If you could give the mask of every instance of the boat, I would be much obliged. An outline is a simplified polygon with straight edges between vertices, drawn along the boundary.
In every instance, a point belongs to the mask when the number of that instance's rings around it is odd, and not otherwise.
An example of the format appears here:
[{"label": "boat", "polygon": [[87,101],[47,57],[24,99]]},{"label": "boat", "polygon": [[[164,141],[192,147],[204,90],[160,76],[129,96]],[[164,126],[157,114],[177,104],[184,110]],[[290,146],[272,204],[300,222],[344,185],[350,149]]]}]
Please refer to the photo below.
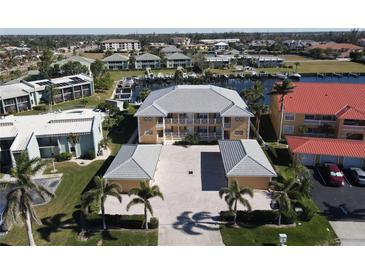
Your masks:
[{"label": "boat", "polygon": [[290,78],[299,79],[302,77],[299,73],[294,73],[289,75]]}]

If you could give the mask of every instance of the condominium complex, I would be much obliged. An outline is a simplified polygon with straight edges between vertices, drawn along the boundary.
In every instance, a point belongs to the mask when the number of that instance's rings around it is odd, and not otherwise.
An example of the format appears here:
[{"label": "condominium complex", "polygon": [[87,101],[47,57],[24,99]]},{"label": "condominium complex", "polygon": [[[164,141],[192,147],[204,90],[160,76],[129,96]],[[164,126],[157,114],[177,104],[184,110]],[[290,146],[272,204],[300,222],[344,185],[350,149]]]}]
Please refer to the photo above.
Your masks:
[{"label": "condominium complex", "polygon": [[179,67],[188,68],[192,67],[192,62],[191,58],[181,53],[173,53],[175,54],[168,55],[166,58],[166,68],[177,68]]},{"label": "condominium complex", "polygon": [[195,135],[199,136],[201,140],[212,141],[220,139],[228,139],[233,140],[249,138],[250,119],[253,115],[248,109],[245,103],[235,90],[228,89],[210,85],[179,85],[154,91],[148,96],[135,115],[138,120],[138,134],[140,143],[164,143],[167,141],[181,140],[188,135]]},{"label": "condominium complex", "polygon": [[100,43],[101,45],[101,49],[105,51],[109,50],[114,51],[126,52],[135,51],[140,51],[141,49],[141,45],[139,41],[138,40],[126,39],[108,39],[110,40],[105,40]]},{"label": "condominium complex", "polygon": [[51,85],[53,88],[53,102],[57,103],[93,95],[94,89],[92,78],[85,75],[80,74],[76,75],[50,79],[51,80],[46,79],[34,81],[23,81],[20,83],[0,86],[0,113],[6,114],[29,110],[38,105],[44,102],[50,101],[50,94],[49,89]]},{"label": "condominium complex", "polygon": [[116,53],[106,57],[102,60],[105,66],[108,70],[125,70],[129,68],[129,58],[121,54]]},{"label": "condominium complex", "polygon": [[[0,119],[0,163],[2,167],[13,166],[18,155],[24,151],[27,151],[30,158],[38,157],[45,158],[54,157],[63,152],[70,152],[76,157],[86,157],[92,152],[95,156],[98,151],[98,143],[103,139],[102,130],[102,115],[91,110],[75,110],[62,113],[50,113],[41,115],[15,116],[11,115],[4,118]],[[79,136],[78,141],[74,142],[68,137],[73,134]]]},{"label": "condominium complex", "polygon": [[161,66],[161,59],[160,57],[149,53],[145,53],[145,54],[140,55],[135,58],[135,69],[142,69],[146,68],[159,69]]}]

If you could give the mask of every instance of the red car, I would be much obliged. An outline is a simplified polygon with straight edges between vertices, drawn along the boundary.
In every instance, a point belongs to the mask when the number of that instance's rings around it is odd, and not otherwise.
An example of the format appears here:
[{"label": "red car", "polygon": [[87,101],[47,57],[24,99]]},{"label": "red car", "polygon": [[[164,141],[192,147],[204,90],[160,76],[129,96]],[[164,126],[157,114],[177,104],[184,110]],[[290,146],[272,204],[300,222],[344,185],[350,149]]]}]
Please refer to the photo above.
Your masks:
[{"label": "red car", "polygon": [[327,180],[331,185],[336,186],[342,186],[345,184],[344,177],[343,173],[342,172],[336,164],[327,163],[329,164],[325,164],[325,165]]}]

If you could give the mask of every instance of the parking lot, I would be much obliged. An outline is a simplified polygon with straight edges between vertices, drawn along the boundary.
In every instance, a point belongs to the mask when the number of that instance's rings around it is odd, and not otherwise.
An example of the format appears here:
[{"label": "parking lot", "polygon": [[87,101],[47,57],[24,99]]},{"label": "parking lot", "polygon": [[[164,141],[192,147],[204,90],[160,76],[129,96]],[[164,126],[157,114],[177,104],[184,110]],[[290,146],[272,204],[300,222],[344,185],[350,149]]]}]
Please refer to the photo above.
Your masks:
[{"label": "parking lot", "polygon": [[365,221],[365,187],[356,185],[347,171],[344,171],[345,179],[345,185],[341,187],[334,187],[329,185],[324,175],[324,171],[319,168],[313,168],[314,187],[312,194],[313,199],[320,209],[327,217],[330,221]]}]

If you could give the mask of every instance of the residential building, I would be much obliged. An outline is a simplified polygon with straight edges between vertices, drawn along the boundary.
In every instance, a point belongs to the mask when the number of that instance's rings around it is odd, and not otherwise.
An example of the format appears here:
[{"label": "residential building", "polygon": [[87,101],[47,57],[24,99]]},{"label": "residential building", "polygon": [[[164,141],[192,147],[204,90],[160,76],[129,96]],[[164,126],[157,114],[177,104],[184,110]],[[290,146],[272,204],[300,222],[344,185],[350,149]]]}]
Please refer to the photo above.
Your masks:
[{"label": "residential building", "polygon": [[250,123],[250,119],[253,115],[248,109],[246,104],[235,90],[228,89],[210,85],[179,85],[158,90],[152,91],[135,114],[138,120],[138,134],[140,143],[164,143],[167,141],[175,141],[184,139],[187,135],[198,135],[201,140],[213,141],[221,139],[224,140],[232,140],[245,139],[249,138]]},{"label": "residential building", "polygon": [[38,105],[48,100],[49,95],[48,88],[51,84],[54,88],[53,98],[55,103],[91,96],[94,91],[93,79],[91,77],[80,74],[79,75],[67,76],[48,80],[46,79],[34,81],[26,81],[22,80],[22,82],[8,85],[0,86],[0,114],[9,114],[29,110]]},{"label": "residential building", "polygon": [[313,46],[307,48],[308,52],[309,51],[313,49],[322,49],[324,50],[329,49],[331,50],[339,56],[337,57],[345,58],[349,58],[351,52],[356,52],[363,51],[363,48],[359,46],[353,44],[345,43],[337,43],[331,42],[333,43],[326,43]]},{"label": "residential building", "polygon": [[180,67],[184,68],[188,68],[192,67],[192,62],[191,58],[181,53],[173,53],[175,54],[168,55],[166,58],[166,68],[176,68]]},{"label": "residential building", "polygon": [[183,51],[175,46],[170,46],[172,45],[165,47],[160,50],[161,53],[163,54],[170,55],[168,54],[179,53]]},{"label": "residential building", "polygon": [[284,59],[280,57],[275,56],[271,56],[261,55],[259,56],[245,56],[245,58],[250,64],[251,65],[258,68],[267,67],[282,67],[284,62]]},{"label": "residential building", "polygon": [[231,56],[223,55],[207,55],[205,58],[210,68],[221,68],[225,67],[229,65],[231,60]]},{"label": "residential building", "polygon": [[331,163],[343,166],[345,168],[357,167],[360,168],[365,168],[365,142],[357,140],[336,139],[296,136],[286,136],[288,145],[293,157],[303,164],[309,166],[314,166],[318,164]]},{"label": "residential building", "polygon": [[222,42],[227,44],[234,43],[239,43],[240,41],[240,39],[238,38],[225,38],[221,39],[202,39],[198,41],[204,44],[214,44]]},{"label": "residential building", "polygon": [[[284,98],[283,135],[302,135],[320,137],[329,137],[333,138],[365,140],[365,84],[350,84],[328,83],[312,83],[296,82],[294,91]],[[277,96],[273,96],[271,102],[271,119],[277,134],[279,132],[280,124],[280,98]]]},{"label": "residential building", "polygon": [[107,51],[107,50],[123,52],[140,51],[141,49],[141,45],[139,41],[138,40],[128,39],[111,39],[100,42],[102,51]]},{"label": "residential building", "polygon": [[161,67],[161,58],[158,56],[154,55],[150,53],[146,53],[135,57],[135,69],[143,69],[147,68],[158,69]]},{"label": "residential building", "polygon": [[106,57],[102,60],[105,66],[108,70],[125,70],[129,68],[129,58],[123,55],[118,53],[115,53],[111,55],[107,57]]},{"label": "residential building", "polygon": [[96,61],[95,60],[90,58],[83,57],[83,56],[76,55],[65,59],[58,61],[51,65],[55,65],[56,64],[60,66],[61,67],[67,63],[70,62],[78,62],[82,65],[86,66],[88,69],[88,75],[90,76],[92,75],[91,71],[91,67],[90,69],[92,63]]},{"label": "residential building", "polygon": [[305,49],[312,46],[316,46],[320,43],[312,40],[286,40],[282,42],[285,47],[291,50],[303,51]]},{"label": "residential building", "polygon": [[[14,166],[17,156],[24,151],[27,151],[30,158],[40,157],[45,158],[55,157],[63,152],[71,152],[76,158],[86,157],[92,152],[95,156],[98,151],[98,143],[103,139],[102,128],[102,114],[86,109],[81,110],[76,110],[60,113],[51,113],[39,115],[15,116],[11,115],[4,118],[0,119],[0,162],[2,167]],[[78,135],[80,140],[75,143],[71,142],[69,138],[70,134]]]},{"label": "residential building", "polygon": [[362,38],[358,40],[358,44],[362,47],[365,48],[365,38]]},{"label": "residential building", "polygon": [[219,140],[219,146],[227,179],[229,184],[236,181],[240,187],[250,187],[256,189],[268,189],[272,178],[278,176],[270,163],[262,149],[256,140]]},{"label": "residential building", "polygon": [[229,47],[228,43],[223,42],[219,42],[215,44],[214,45],[214,49],[218,51],[223,51],[228,49]]},{"label": "residential building", "polygon": [[172,43],[175,45],[189,45],[191,41],[192,40],[188,37],[175,37],[171,38]]},{"label": "residential building", "polygon": [[142,145],[131,145],[127,144],[122,146],[122,147],[107,170],[103,178],[109,183],[119,184],[121,186],[124,193],[128,193],[130,189],[139,187],[141,181],[147,181],[151,186],[154,182],[154,177],[162,146],[158,144]]},{"label": "residential building", "polygon": [[249,48],[256,49],[256,50],[258,49],[265,48],[269,48],[275,45],[276,42],[273,40],[253,40],[248,44]]}]

